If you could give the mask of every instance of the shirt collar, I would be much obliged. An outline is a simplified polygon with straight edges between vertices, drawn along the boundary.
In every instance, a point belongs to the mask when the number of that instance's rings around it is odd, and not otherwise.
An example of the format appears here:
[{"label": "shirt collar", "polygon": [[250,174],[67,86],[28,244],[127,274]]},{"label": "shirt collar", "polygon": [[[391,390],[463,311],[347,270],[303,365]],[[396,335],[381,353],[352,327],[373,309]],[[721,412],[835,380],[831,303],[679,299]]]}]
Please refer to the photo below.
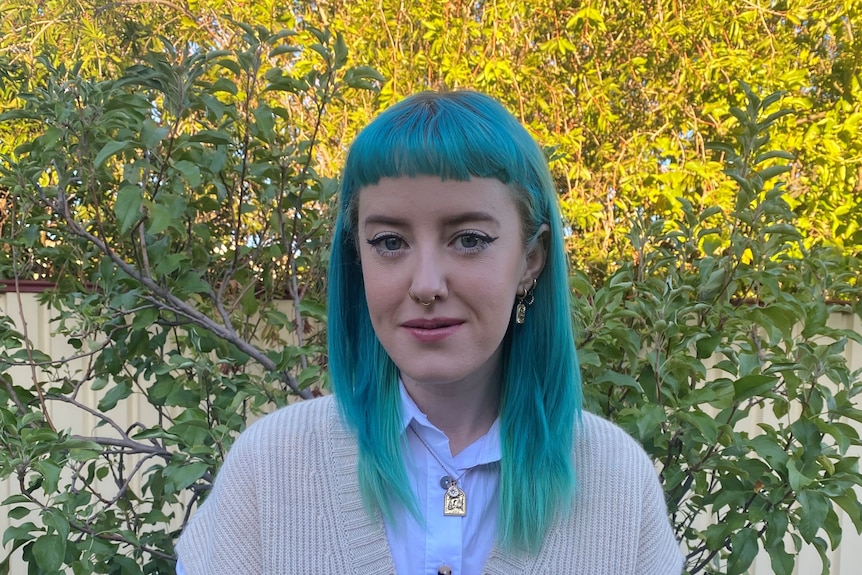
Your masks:
[{"label": "shirt collar", "polygon": [[[455,458],[460,469],[498,462],[501,458],[500,425],[498,416],[487,433],[465,449]],[[418,407],[407,391],[399,377],[399,386],[401,401],[401,431],[406,434],[409,425],[414,422],[413,427],[418,433],[422,433],[427,429],[445,436],[442,431],[437,428]]]}]

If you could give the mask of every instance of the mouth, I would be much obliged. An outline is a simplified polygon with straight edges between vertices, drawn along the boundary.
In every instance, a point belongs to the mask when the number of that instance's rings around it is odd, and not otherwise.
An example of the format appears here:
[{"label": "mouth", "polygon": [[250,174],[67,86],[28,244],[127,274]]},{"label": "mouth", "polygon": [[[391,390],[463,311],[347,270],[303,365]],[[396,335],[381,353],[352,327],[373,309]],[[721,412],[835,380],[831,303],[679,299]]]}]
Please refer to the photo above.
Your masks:
[{"label": "mouth", "polygon": [[428,319],[415,319],[409,320],[401,324],[401,327],[405,329],[414,339],[422,343],[430,344],[440,342],[455,334],[464,323],[463,320],[448,318],[432,318]]},{"label": "mouth", "polygon": [[446,318],[434,318],[428,319],[422,318],[405,321],[401,326],[409,329],[428,330],[432,330],[448,328],[465,323],[461,320]]}]

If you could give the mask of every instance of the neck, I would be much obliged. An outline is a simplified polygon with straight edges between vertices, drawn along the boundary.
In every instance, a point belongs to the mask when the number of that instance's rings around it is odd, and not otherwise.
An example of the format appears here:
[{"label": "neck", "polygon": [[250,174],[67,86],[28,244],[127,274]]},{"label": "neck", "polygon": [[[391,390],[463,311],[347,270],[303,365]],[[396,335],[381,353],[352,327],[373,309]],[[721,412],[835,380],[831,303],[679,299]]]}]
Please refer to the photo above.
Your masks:
[{"label": "neck", "polygon": [[422,412],[426,414],[430,422],[446,434],[449,439],[451,454],[455,456],[468,446],[487,433],[497,417],[499,409],[500,379],[499,369],[495,369],[491,376],[476,377],[449,383],[422,383],[414,381],[402,374],[402,380],[408,393]]}]

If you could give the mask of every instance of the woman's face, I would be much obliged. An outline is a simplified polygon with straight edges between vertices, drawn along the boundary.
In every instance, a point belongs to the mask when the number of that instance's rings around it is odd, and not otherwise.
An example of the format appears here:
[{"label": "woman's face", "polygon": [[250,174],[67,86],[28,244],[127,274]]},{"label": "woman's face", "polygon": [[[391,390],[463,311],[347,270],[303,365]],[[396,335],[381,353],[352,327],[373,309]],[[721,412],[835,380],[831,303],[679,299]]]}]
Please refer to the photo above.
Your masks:
[{"label": "woman's face", "polygon": [[373,327],[383,346],[397,366],[406,385],[469,383],[488,383],[498,370],[502,342],[509,325],[516,294],[531,286],[543,267],[545,255],[540,242],[530,251],[525,247],[518,209],[508,187],[496,179],[449,180],[426,176],[384,179],[359,191],[357,238],[367,302]]}]

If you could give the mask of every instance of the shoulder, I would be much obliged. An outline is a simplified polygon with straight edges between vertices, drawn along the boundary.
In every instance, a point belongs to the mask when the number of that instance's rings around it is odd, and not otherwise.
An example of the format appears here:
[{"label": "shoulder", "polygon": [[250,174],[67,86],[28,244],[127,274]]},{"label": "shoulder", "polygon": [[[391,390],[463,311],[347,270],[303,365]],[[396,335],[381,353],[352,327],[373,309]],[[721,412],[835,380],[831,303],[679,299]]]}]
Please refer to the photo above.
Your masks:
[{"label": "shoulder", "polygon": [[337,418],[337,409],[333,395],[326,395],[318,398],[299,401],[284,407],[264,416],[249,427],[247,431],[262,431],[275,429],[283,429],[284,426],[291,427],[298,426],[305,429],[308,425],[327,425]]},{"label": "shoulder", "polygon": [[640,444],[624,430],[610,421],[596,415],[584,412],[575,427],[575,437],[573,455],[580,481],[587,475],[608,478],[608,475],[638,477],[643,481],[648,476],[655,477],[656,473],[653,463]]},{"label": "shoulder", "polygon": [[588,412],[583,412],[575,427],[577,439],[575,443],[581,442],[587,445],[610,445],[632,449],[640,449],[640,445],[627,432],[617,425],[602,417]]},{"label": "shoulder", "polygon": [[613,575],[621,573],[676,574],[681,573],[682,557],[667,515],[667,507],[655,464],[638,442],[619,426],[596,415],[583,413],[576,423],[573,450],[576,484],[568,515],[564,515],[546,537],[543,564],[550,567],[541,572],[585,572],[604,575]]},{"label": "shoulder", "polygon": [[333,396],[329,395],[314,399],[301,401],[279,409],[262,417],[249,426],[237,439],[231,449],[231,453],[252,453],[269,452],[272,448],[288,447],[295,448],[301,446],[311,447],[317,442],[344,431]]}]

